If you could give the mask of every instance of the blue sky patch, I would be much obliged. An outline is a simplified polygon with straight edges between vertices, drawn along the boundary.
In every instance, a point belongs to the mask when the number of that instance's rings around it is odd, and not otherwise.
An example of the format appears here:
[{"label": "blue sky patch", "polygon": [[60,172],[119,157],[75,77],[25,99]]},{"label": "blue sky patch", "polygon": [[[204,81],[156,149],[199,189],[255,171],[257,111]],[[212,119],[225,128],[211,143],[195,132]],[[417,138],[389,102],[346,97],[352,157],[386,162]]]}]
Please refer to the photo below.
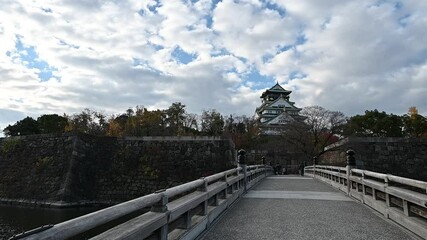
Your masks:
[{"label": "blue sky patch", "polygon": [[219,2],[222,2],[222,0],[214,0],[212,1],[211,10],[214,10]]},{"label": "blue sky patch", "polygon": [[395,9],[398,10],[402,9],[403,7],[403,3],[399,2],[396,2],[394,6]]},{"label": "blue sky patch", "polygon": [[307,77],[307,74],[305,74],[299,71],[292,71],[289,75],[289,79],[292,79],[290,80],[298,78],[299,79]]},{"label": "blue sky patch", "polygon": [[[56,80],[60,80],[60,76],[54,76],[52,72],[57,71],[57,68],[50,66],[47,62],[40,59],[34,47],[35,46],[26,46],[22,43],[21,38],[20,36],[17,36],[17,38],[15,46],[18,55],[21,61],[27,68],[32,69],[38,69],[39,71],[38,76],[41,81],[47,81],[52,78],[52,77],[58,79]],[[11,55],[10,51],[9,53],[5,53],[8,54],[8,56],[12,56]]]},{"label": "blue sky patch", "polygon": [[278,53],[279,53],[287,51],[293,48],[295,46],[293,45],[288,45],[280,47],[279,46]]},{"label": "blue sky patch", "polygon": [[252,69],[250,72],[242,76],[245,83],[246,82],[250,82],[254,84],[253,88],[257,90],[266,88],[271,87],[271,84],[275,82],[274,78],[270,76],[262,75],[261,75],[257,69]]},{"label": "blue sky patch", "polygon": [[205,17],[206,21],[206,27],[208,28],[212,28],[213,20],[212,16],[210,15],[209,15]]},{"label": "blue sky patch", "polygon": [[156,0],[155,3],[156,4],[149,5],[148,8],[152,13],[156,14],[158,13],[157,11],[157,7],[158,9],[161,5],[159,0]]},{"label": "blue sky patch", "polygon": [[296,41],[295,45],[302,45],[306,43],[307,42],[307,38],[306,38],[305,34],[302,34],[298,36]]},{"label": "blue sky patch", "polygon": [[411,16],[411,14],[407,14],[402,17],[398,19],[399,25],[403,27],[406,27],[408,23]]},{"label": "blue sky patch", "polygon": [[178,61],[178,62],[183,64],[187,64],[191,62],[196,59],[197,55],[195,54],[191,54],[186,52],[179,47],[176,47],[172,53],[172,57]]},{"label": "blue sky patch", "polygon": [[223,48],[219,49],[217,49],[213,52],[211,54],[212,57],[222,56],[227,55],[231,55],[231,54],[227,49]]},{"label": "blue sky patch", "polygon": [[142,68],[151,72],[156,73],[160,75],[161,75],[161,71],[158,70],[150,66],[150,64],[145,60],[136,58],[132,58],[132,66],[135,68]]},{"label": "blue sky patch", "polygon": [[286,13],[286,10],[283,8],[282,8],[276,4],[271,2],[272,1],[266,0],[268,1],[263,1],[263,4],[266,9],[272,10],[278,12],[278,13],[282,18],[285,17]]}]

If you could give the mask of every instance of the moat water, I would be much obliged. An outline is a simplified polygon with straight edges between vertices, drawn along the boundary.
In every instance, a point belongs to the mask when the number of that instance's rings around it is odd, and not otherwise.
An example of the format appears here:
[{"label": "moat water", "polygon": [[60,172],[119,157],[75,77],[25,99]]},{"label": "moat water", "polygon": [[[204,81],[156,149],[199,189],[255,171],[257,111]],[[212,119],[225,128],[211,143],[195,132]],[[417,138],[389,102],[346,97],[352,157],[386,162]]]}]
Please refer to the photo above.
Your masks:
[{"label": "moat water", "polygon": [[61,222],[86,214],[101,209],[98,207],[72,208],[68,209],[40,208],[34,208],[15,206],[5,206],[0,205],[0,239],[7,239],[13,236],[13,235],[39,227],[43,225],[54,224]]}]

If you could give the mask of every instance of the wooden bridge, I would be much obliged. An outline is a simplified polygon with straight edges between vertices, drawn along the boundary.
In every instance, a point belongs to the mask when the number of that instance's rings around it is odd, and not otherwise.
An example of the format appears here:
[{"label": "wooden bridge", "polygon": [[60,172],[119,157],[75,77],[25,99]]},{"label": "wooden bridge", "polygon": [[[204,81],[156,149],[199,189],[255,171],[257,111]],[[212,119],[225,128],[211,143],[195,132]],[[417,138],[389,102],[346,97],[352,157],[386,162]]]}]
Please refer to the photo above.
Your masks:
[{"label": "wooden bridge", "polygon": [[263,165],[249,166],[243,165],[239,167],[145,196],[58,224],[41,227],[14,237],[12,239],[86,239],[89,235],[91,239],[243,239],[427,239],[427,183],[400,177],[355,169],[350,165],[345,168],[326,166],[310,166],[305,168],[307,176],[272,175],[272,167]]}]

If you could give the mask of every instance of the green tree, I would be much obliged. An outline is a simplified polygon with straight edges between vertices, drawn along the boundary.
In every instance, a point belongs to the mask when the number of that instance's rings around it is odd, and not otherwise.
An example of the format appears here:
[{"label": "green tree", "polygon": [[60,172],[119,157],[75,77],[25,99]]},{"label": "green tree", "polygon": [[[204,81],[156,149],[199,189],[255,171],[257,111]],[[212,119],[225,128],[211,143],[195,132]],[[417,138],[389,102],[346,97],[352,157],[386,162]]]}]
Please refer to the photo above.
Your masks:
[{"label": "green tree", "polygon": [[221,135],[223,131],[224,125],[224,119],[222,115],[218,112],[215,110],[203,110],[201,117],[201,132],[206,135],[215,136]]},{"label": "green tree", "polygon": [[184,105],[179,102],[174,102],[169,108],[165,110],[166,116],[166,121],[167,125],[169,128],[172,135],[179,135],[183,132],[183,128],[184,124],[186,111],[185,109],[185,105]]},{"label": "green tree", "polygon": [[13,125],[8,125],[3,131],[6,136],[16,136],[25,135],[40,134],[40,130],[37,121],[32,118],[27,116],[27,117],[17,122]]},{"label": "green tree", "polygon": [[350,118],[347,124],[346,128],[345,135],[350,136],[377,137],[403,137],[403,122],[402,117],[392,114],[388,114],[384,111],[380,112],[376,109],[372,111],[367,110],[364,115],[357,115]]},{"label": "green tree", "polygon": [[68,122],[68,120],[66,117],[60,116],[56,114],[46,114],[37,118],[38,128],[39,126],[40,133],[44,134],[53,133],[61,133],[65,131],[65,128]]}]

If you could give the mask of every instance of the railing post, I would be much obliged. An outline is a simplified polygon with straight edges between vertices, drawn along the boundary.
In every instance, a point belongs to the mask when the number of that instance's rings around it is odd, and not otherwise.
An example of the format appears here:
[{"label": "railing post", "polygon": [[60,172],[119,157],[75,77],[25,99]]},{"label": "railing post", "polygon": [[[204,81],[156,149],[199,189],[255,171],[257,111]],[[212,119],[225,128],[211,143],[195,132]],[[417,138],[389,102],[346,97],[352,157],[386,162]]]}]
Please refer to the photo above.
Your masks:
[{"label": "railing post", "polygon": [[317,177],[316,176],[316,166],[318,158],[316,155],[314,158],[313,156],[313,178]]},{"label": "railing post", "polygon": [[262,156],[262,163],[264,167],[264,173],[265,177],[267,177],[267,173],[266,162],[266,157],[264,156]]},{"label": "railing post", "polygon": [[405,216],[410,216],[409,208],[409,204],[407,200],[402,199],[403,209],[403,213],[404,211]]},{"label": "railing post", "polygon": [[389,181],[388,176],[385,176],[384,181],[385,189],[385,193],[384,191],[385,195],[386,205],[385,217],[388,218],[388,211],[391,207],[391,202],[390,195],[387,193],[387,189],[389,185]]},{"label": "railing post", "polygon": [[[204,184],[200,187],[196,190],[203,192],[207,192],[207,188],[208,184],[205,178],[203,177],[200,179],[204,181]],[[203,215],[207,215],[208,211],[208,200],[206,200],[202,203],[203,205]],[[227,187],[226,190],[227,192]]]},{"label": "railing post", "polygon": [[243,172],[244,176],[244,182],[243,180],[244,188],[244,192],[248,191],[247,190],[247,168],[245,156],[246,152],[244,149],[240,149],[238,152],[238,158],[239,166],[242,167]]},{"label": "railing post", "polygon": [[[168,198],[166,194],[165,193],[165,189],[164,189],[154,192],[162,195],[160,196],[162,196],[160,201],[151,207],[151,211],[153,212],[157,212],[164,213],[168,211],[167,205],[168,201]],[[159,229],[159,239],[162,240],[167,240],[168,236],[168,224],[166,224]]]},{"label": "railing post", "polygon": [[[227,199],[228,197],[228,178],[227,174],[224,174],[224,176],[223,181],[226,183],[226,187],[224,191],[224,199]],[[219,199],[217,196],[215,199],[215,204],[218,205],[219,203]],[[234,184],[231,185],[231,186],[233,192]],[[237,181],[237,189],[239,188],[238,183]],[[238,175],[238,170],[236,170],[237,172]]]},{"label": "railing post", "polygon": [[350,149],[346,151],[347,157],[347,164],[346,168],[347,184],[347,194],[350,195],[350,193],[352,185],[350,178],[351,174],[351,169],[355,167],[355,158],[354,156],[355,152],[351,149]]}]

